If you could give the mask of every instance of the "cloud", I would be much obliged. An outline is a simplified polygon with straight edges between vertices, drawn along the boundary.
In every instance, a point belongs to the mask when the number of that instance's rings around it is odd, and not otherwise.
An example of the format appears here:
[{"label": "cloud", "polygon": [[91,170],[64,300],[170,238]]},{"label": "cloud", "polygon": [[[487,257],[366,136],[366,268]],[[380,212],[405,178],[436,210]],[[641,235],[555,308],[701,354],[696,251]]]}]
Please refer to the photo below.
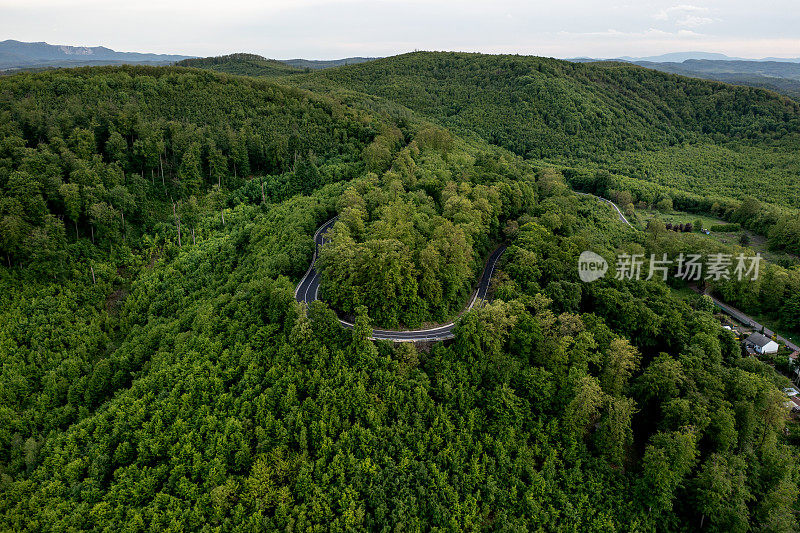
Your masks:
[{"label": "cloud", "polygon": [[695,16],[697,15],[688,15],[684,17],[676,20],[675,23],[676,25],[681,26],[695,28],[708,24],[715,22],[714,18]]},{"label": "cloud", "polygon": [[0,40],[6,38],[76,45],[104,45],[118,50],[209,55],[248,51],[271,57],[339,58],[354,55],[386,55],[415,49],[464,50],[503,53],[528,53],[567,57],[586,55],[606,57],[655,55],[670,51],[705,50],[745,57],[796,57],[800,48],[800,11],[795,0],[768,0],[754,10],[752,0],[666,0],[603,2],[584,0],[553,2],[522,0],[436,0],[227,0],[221,3],[208,0],[139,0],[135,2],[109,2],[105,0],[0,0]]},{"label": "cloud", "polygon": [[663,9],[654,15],[655,20],[669,21],[680,27],[684,27],[695,28],[715,22],[715,19],[708,16],[710,9],[706,7],[683,4]]},{"label": "cloud", "polygon": [[709,8],[684,4],[670,7],[662,10],[653,16],[658,20],[669,20],[675,18],[684,16],[688,14],[704,14],[709,12]]}]

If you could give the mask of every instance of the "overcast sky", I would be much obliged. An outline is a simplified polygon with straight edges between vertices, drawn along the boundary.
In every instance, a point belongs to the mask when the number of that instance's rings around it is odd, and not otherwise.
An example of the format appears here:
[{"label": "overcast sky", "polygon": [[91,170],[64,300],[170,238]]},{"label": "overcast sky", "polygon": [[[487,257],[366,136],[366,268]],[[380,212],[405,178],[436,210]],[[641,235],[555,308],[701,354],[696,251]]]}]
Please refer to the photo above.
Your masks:
[{"label": "overcast sky", "polygon": [[88,46],[104,45],[119,51],[174,53],[205,56],[244,51],[282,59],[299,57],[327,59],[354,56],[383,56],[415,50],[449,50],[528,54],[561,57],[588,56],[592,57],[645,56],[670,52],[699,50],[752,58],[769,56],[800,57],[800,3],[796,0],[728,0],[676,2],[652,1],[623,2],[609,1],[419,0],[229,0],[208,2],[199,0],[0,0],[0,38]]}]

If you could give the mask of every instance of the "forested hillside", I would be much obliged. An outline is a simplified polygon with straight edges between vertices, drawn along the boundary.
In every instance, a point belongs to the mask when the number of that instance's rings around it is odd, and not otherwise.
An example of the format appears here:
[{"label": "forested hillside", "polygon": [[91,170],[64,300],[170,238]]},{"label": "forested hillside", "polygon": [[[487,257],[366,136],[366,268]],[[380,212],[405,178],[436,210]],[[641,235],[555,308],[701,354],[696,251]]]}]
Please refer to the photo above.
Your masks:
[{"label": "forested hillside", "polygon": [[[607,205],[573,194],[567,183],[606,193],[625,181],[591,166],[552,165],[539,157],[568,158],[559,139],[585,154],[668,146],[672,139],[707,139],[718,135],[763,148],[783,143],[797,125],[792,104],[745,91],[733,103],[702,84],[666,91],[658,84],[631,110],[587,74],[559,73],[562,63],[541,59],[548,89],[591,96],[597,122],[621,130],[605,139],[589,127],[568,133],[561,122],[564,111],[544,95],[533,107],[541,120],[526,124],[495,110],[456,110],[428,89],[392,85],[408,94],[413,113],[382,97],[329,86],[323,96],[269,81],[182,68],[96,68],[0,78],[0,222],[4,257],[0,280],[0,530],[263,531],[471,530],[660,531],[797,531],[798,471],[796,432],[786,432],[784,377],[754,358],[743,358],[739,345],[712,315],[705,299],[674,292],[673,282],[620,280],[578,281],[578,254],[590,248],[612,262],[616,252],[667,254],[693,247],[716,252],[729,249],[652,224],[645,232],[623,224]],[[501,242],[509,246],[493,278],[490,302],[459,316],[453,341],[420,346],[371,341],[372,325],[411,325],[453,317],[462,307],[487,252]],[[294,300],[292,291],[312,260],[315,228],[336,214],[340,217],[320,257],[322,301],[305,308]],[[538,132],[541,146],[516,152],[487,143],[465,126],[470,112],[480,126]],[[499,82],[476,65],[473,84],[447,81],[470,64],[451,71],[434,62],[429,69],[456,103],[490,96],[473,89]],[[698,93],[692,108],[674,111],[679,91]],[[612,68],[603,80],[619,89],[631,82]],[[355,316],[352,330],[340,327],[336,312]],[[643,73],[630,92],[654,85]],[[337,77],[387,60],[337,70]],[[718,289],[744,293],[745,285],[728,284]],[[496,58],[510,63],[533,64],[531,59]]]},{"label": "forested hillside", "polygon": [[[604,168],[645,181],[671,185],[686,192],[741,198],[748,194],[772,203],[800,207],[796,176],[800,161],[796,147],[800,139],[800,104],[767,91],[666,74],[623,63],[575,63],[539,57],[417,52],[342,68],[319,71],[287,81],[317,90],[334,92],[343,88],[377,95],[404,106],[459,133],[480,138],[530,159],[557,161],[571,166]],[[712,172],[705,166],[705,153],[723,152]],[[673,174],[680,174],[685,183],[672,183]],[[654,164],[667,172],[653,172]],[[746,158],[746,169],[737,161]]]},{"label": "forested hillside", "polygon": [[681,74],[707,79],[711,79],[727,83],[761,88],[776,92],[790,97],[796,100],[800,100],[800,80],[765,76],[753,74],[713,73],[709,73],[690,71]]},{"label": "forested hillside", "polygon": [[699,78],[715,80],[733,84],[765,88],[791,97],[796,99],[800,98],[800,64],[792,62],[778,61],[713,60],[692,59],[681,62],[667,62],[635,61],[639,65],[657,70]]},{"label": "forested hillside", "polygon": [[281,199],[300,192],[309,192],[328,182],[353,178],[363,172],[362,151],[377,133],[361,116],[325,98],[315,98],[303,92],[257,80],[234,80],[206,72],[167,68],[127,67],[80,69],[4,78],[0,95],[0,189],[3,195],[0,205],[1,251],[7,265],[38,263],[51,270],[54,258],[77,236],[108,247],[132,239],[136,241],[159,223],[182,221],[185,241],[202,210],[219,210],[228,200],[225,190],[240,188],[258,175],[252,195]]},{"label": "forested hillside", "polygon": [[177,62],[176,66],[206,69],[232,74],[249,76],[264,77],[285,75],[304,71],[280,61],[269,59],[253,54],[238,53],[223,56],[185,59]]},{"label": "forested hillside", "polygon": [[387,97],[464,132],[473,132],[520,155],[538,158],[559,156],[579,158],[621,150],[657,148],[716,137],[721,140],[779,140],[787,134],[797,135],[800,128],[800,104],[763,91],[659,73],[622,63],[575,63],[538,57],[416,52],[343,68],[325,70],[310,74],[308,80],[330,80],[352,89]]},{"label": "forested hillside", "polygon": [[281,62],[293,67],[300,69],[309,69],[314,70],[349,65],[371,61],[375,59],[371,57],[350,57],[346,58],[329,60],[287,59],[289,60],[282,60]]},{"label": "forested hillside", "polygon": [[[339,220],[328,235],[329,243],[322,250],[318,267],[323,276],[322,298],[334,308],[351,315],[362,305],[366,306],[376,326],[395,328],[399,326],[419,327],[422,323],[443,322],[464,308],[478,274],[488,253],[518,227],[517,218],[529,212],[536,199],[533,171],[516,161],[503,160],[501,166],[488,157],[473,161],[452,150],[453,140],[445,130],[425,127],[409,145],[399,151],[389,171],[379,178],[374,173],[353,181],[338,202]],[[454,182],[453,176],[469,177],[471,181]],[[399,143],[396,132],[390,143]],[[430,168],[436,168],[436,174],[428,174]]]},{"label": "forested hillside", "polygon": [[176,55],[128,52],[118,52],[103,46],[89,47],[85,46],[55,45],[42,42],[23,42],[11,39],[0,41],[0,73],[5,74],[15,70],[24,69],[48,68],[129,64],[156,65],[167,65],[190,56]]}]

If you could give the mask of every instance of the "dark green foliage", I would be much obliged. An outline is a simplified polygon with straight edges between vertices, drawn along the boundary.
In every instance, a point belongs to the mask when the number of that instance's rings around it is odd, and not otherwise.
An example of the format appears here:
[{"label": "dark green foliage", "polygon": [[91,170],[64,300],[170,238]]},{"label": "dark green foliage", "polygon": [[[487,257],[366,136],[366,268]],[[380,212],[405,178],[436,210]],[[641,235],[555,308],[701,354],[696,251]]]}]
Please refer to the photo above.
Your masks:
[{"label": "dark green foliage", "polygon": [[636,62],[640,65],[657,70],[693,77],[715,80],[733,84],[764,88],[789,96],[795,99],[800,99],[800,67],[797,63],[774,61],[718,60],[704,60],[692,59],[680,63],[674,62]]},{"label": "dark green foliage", "polygon": [[443,160],[441,149],[419,149],[417,142],[422,135],[424,146],[432,146],[425,129],[406,148],[387,157],[392,164],[379,180],[373,175],[361,180],[354,180],[339,201],[339,221],[328,234],[330,242],[323,247],[317,267],[322,277],[319,296],[349,316],[361,305],[365,305],[378,327],[417,326],[427,322],[440,322],[452,317],[466,306],[478,275],[494,241],[498,239],[500,226],[531,211],[535,198],[532,171],[512,159],[501,161],[496,173],[489,173],[480,163],[481,154],[476,160]]},{"label": "dark green foliage", "polygon": [[357,64],[373,60],[376,58],[360,57],[350,57],[341,59],[325,60],[289,59],[282,62],[293,67],[301,69],[309,69],[314,70],[335,67]]},{"label": "dark green foliage", "polygon": [[[547,168],[400,113],[397,107],[360,94],[354,101],[395,113],[377,118],[322,97],[264,82],[183,69],[120,68],[13,77],[0,80],[0,242],[12,265],[0,272],[0,531],[135,530],[557,530],[565,527],[580,531],[797,530],[797,466],[793,432],[785,437],[784,380],[769,366],[741,355],[734,339],[709,313],[708,300],[683,299],[661,281],[577,280],[576,258],[588,248],[610,259],[620,250],[642,253],[725,250],[696,234],[668,232],[656,222],[645,233],[621,224],[608,205],[569,192],[568,181],[610,193],[632,192],[623,178],[591,168]],[[713,86],[683,82],[697,105],[679,113],[676,90],[663,90],[666,77],[624,67],[565,70],[560,61],[499,58],[500,71],[486,75],[481,56],[443,55],[429,66],[453,99],[411,94],[443,116],[456,117],[460,100],[478,83],[498,89],[516,68],[551,90],[586,90],[596,101],[634,102],[656,111],[663,131],[642,136],[644,143],[661,143],[663,137],[719,134],[770,139],[773,124],[794,124],[758,91],[732,103]],[[501,238],[510,244],[493,278],[494,300],[459,317],[453,342],[421,348],[369,341],[372,324],[425,321],[459,309],[482,259]],[[340,218],[320,261],[327,300],[355,315],[353,329],[343,329],[327,304],[316,302],[304,310],[293,298],[293,288],[312,260],[314,230],[336,212]],[[800,289],[797,273],[769,267],[760,283],[717,282],[711,290],[773,306]],[[571,132],[587,152],[631,143],[645,113],[624,120],[612,113],[588,119],[620,127],[619,135]],[[781,227],[755,200],[724,201],[714,208],[736,223]],[[570,116],[540,97],[555,133],[542,129],[541,150],[556,150],[562,119]],[[632,179],[657,200],[671,198],[676,208],[707,199]],[[596,77],[622,91],[651,89],[644,101],[596,92]],[[474,78],[474,85],[448,82],[459,68]],[[791,321],[800,316],[797,297],[784,302]],[[763,113],[762,129],[742,114]]]},{"label": "dark green foliage", "polygon": [[352,178],[363,168],[361,153],[376,135],[358,115],[331,101],[261,81],[227,78],[213,73],[170,68],[110,67],[9,76],[0,81],[0,221],[0,251],[7,263],[31,263],[33,246],[46,239],[45,249],[57,250],[65,232],[63,223],[69,220],[68,238],[87,237],[106,246],[137,237],[160,221],[173,220],[172,205],[206,194],[213,186],[230,190],[252,182],[252,172],[268,183],[269,200],[311,191],[325,183]]},{"label": "dark green foliage", "polygon": [[185,59],[177,62],[175,66],[206,69],[238,75],[262,77],[280,76],[304,71],[280,61],[265,58],[259,55],[243,53],[237,53],[223,56]]},{"label": "dark green foliage", "polygon": [[415,52],[340,69],[319,71],[301,82],[313,86],[329,80],[347,87],[391,99],[462,132],[476,132],[483,138],[521,155],[532,157],[564,156],[573,160],[621,150],[651,149],[714,138],[745,141],[751,139],[786,140],[785,135],[796,137],[800,126],[800,105],[764,91],[657,73],[633,65],[616,63],[574,63],[537,57]]},{"label": "dark green foliage", "polygon": [[[337,94],[343,89],[361,91],[388,99],[459,133],[484,140],[530,159],[545,159],[580,169],[602,169],[626,176],[640,190],[653,190],[652,183],[702,197],[741,198],[749,194],[769,203],[800,208],[800,183],[796,178],[800,165],[796,147],[800,130],[800,104],[767,91],[654,72],[629,63],[574,63],[539,57],[417,52],[342,68],[310,73],[286,80],[294,84]],[[662,187],[653,199],[627,185],[623,188],[651,205],[665,195]],[[678,199],[669,194],[679,209]]]}]

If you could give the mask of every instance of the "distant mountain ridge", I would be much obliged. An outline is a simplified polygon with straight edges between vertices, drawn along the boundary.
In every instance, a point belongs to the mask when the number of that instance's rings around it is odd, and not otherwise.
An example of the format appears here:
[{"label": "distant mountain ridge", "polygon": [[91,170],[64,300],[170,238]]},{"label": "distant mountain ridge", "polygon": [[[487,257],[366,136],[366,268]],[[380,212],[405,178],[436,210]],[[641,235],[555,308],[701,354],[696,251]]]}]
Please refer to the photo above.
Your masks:
[{"label": "distant mountain ridge", "polygon": [[297,59],[281,60],[269,59],[259,55],[248,53],[235,53],[227,55],[212,57],[185,59],[176,63],[178,66],[208,69],[231,74],[262,77],[281,76],[348,65],[354,65],[372,61],[377,58],[354,57],[330,60],[319,60]]},{"label": "distant mountain ridge", "polygon": [[573,62],[582,63],[616,61],[634,64],[655,70],[691,77],[719,81],[732,84],[764,88],[800,100],[800,59],[783,59],[767,58],[758,60],[735,58],[721,54],[698,52],[666,54],[645,58],[622,57],[614,59],[596,59],[584,57],[569,59]]},{"label": "distant mountain ridge", "polygon": [[800,63],[800,57],[792,58],[779,58],[775,57],[755,58],[746,58],[730,56],[724,54],[695,51],[696,52],[677,52],[667,53],[655,56],[633,57],[635,56],[623,56],[600,58],[584,56],[568,58],[567,60],[573,62],[621,61],[635,63],[645,62],[666,63],[682,63],[688,61],[702,60],[715,61],[738,62],[749,62],[753,63],[762,62]]},{"label": "distant mountain ridge", "polygon": [[232,54],[223,56],[203,58],[187,55],[143,53],[137,52],[119,52],[104,46],[93,47],[51,44],[44,42],[25,42],[9,39],[0,42],[0,71],[10,71],[30,69],[118,64],[136,64],[169,65],[180,62],[179,66],[205,68],[237,74],[261,76],[281,75],[308,70],[315,70],[361,63],[377,59],[373,57],[352,57],[329,60],[317,60],[300,58],[281,60],[269,59],[252,54]]},{"label": "distant mountain ridge", "polygon": [[772,61],[726,60],[702,60],[692,59],[681,62],[658,62],[638,61],[632,62],[638,65],[660,71],[692,77],[720,81],[733,84],[758,87],[768,89],[791,97],[800,100],[800,63]]},{"label": "distant mountain ridge", "polygon": [[796,63],[800,63],[800,57],[792,58],[780,58],[770,57],[758,59],[754,58],[731,57],[721,53],[713,53],[698,51],[692,51],[688,52],[674,52],[653,56],[639,57],[623,56],[607,59],[613,59],[634,62],[640,62],[644,61],[651,62],[683,62],[689,60],[708,60],[731,61],[748,61],[753,62],[772,61]]},{"label": "distant mountain ridge", "polygon": [[10,39],[0,42],[0,70],[28,68],[110,64],[125,63],[168,64],[195,56],[130,52],[119,52],[103,46],[92,47],[64,45],[54,45],[43,42],[24,42]]},{"label": "distant mountain ridge", "polygon": [[725,60],[700,60],[692,59],[681,62],[663,62],[635,61],[636,64],[659,70],[677,73],[690,72],[702,72],[712,74],[749,74],[775,78],[783,78],[800,80],[800,63],[771,61]]},{"label": "distant mountain ridge", "polygon": [[351,57],[342,59],[326,60],[291,59],[284,60],[280,60],[281,62],[296,68],[313,70],[329,68],[340,66],[358,64],[374,60],[380,58],[374,57]]}]

